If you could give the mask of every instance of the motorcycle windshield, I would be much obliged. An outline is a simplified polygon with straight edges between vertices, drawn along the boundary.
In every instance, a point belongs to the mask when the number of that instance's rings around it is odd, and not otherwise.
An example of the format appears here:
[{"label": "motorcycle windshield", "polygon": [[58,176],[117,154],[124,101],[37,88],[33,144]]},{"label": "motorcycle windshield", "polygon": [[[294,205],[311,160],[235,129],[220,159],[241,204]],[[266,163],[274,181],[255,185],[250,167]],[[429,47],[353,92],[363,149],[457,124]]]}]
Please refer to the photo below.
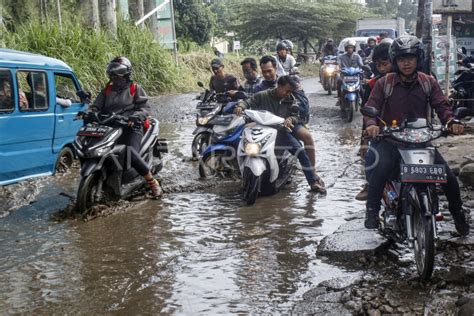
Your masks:
[{"label": "motorcycle windshield", "polygon": [[348,68],[343,68],[341,71],[341,73],[345,76],[357,76],[362,72],[361,69],[352,67]]},{"label": "motorcycle windshield", "polygon": [[267,111],[246,110],[245,113],[251,120],[261,125],[274,125],[283,124],[284,122],[284,118],[278,116],[268,111]]}]

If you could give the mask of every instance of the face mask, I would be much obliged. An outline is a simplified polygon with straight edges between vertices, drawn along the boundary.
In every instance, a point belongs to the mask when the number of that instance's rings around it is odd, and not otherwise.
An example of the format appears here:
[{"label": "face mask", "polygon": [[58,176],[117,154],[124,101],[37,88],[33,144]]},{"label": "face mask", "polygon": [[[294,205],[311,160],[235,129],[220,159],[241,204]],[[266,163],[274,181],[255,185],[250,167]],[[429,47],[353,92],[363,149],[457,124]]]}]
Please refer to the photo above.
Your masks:
[{"label": "face mask", "polygon": [[115,76],[112,80],[113,86],[112,85],[112,90],[116,91],[120,91],[124,90],[127,86],[128,85],[128,81],[123,77],[119,76]]}]

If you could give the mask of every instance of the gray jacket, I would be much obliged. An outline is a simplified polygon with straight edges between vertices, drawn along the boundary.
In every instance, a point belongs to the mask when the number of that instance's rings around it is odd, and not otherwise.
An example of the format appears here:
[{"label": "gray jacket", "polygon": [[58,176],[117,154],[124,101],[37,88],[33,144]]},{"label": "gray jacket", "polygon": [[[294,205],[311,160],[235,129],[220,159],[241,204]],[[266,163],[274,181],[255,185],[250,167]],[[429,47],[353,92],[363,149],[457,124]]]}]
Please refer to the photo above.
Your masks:
[{"label": "gray jacket", "polygon": [[338,56],[337,61],[341,68],[350,68],[348,67],[360,68],[364,65],[362,59],[359,54],[355,53],[354,53],[350,56],[346,53],[343,54]]}]

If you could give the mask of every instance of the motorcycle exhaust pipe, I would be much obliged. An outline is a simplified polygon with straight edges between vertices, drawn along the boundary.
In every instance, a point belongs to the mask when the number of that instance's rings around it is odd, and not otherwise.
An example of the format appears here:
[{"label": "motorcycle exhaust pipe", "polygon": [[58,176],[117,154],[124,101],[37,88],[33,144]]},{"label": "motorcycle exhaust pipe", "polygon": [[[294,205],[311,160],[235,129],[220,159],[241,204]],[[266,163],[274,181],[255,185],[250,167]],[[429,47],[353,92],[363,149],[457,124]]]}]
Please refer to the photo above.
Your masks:
[{"label": "motorcycle exhaust pipe", "polygon": [[434,239],[436,240],[440,239],[438,237],[437,231],[436,220],[436,216],[432,215],[432,219],[433,231]]}]

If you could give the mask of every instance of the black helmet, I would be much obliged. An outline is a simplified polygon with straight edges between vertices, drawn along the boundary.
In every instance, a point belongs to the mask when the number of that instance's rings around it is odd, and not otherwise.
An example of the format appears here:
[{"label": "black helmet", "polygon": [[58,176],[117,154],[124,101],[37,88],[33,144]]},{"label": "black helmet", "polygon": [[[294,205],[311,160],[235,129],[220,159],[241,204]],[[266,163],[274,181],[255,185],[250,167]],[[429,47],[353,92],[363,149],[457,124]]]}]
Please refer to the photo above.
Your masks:
[{"label": "black helmet", "polygon": [[294,46],[292,42],[293,41],[287,40],[282,40],[282,44],[283,42],[287,47],[287,49],[292,50],[293,50]]},{"label": "black helmet", "polygon": [[125,56],[121,56],[113,59],[108,65],[106,70],[109,77],[115,76],[119,76],[123,77],[126,76],[130,76],[132,72],[132,67],[131,63],[128,58],[124,57]]},{"label": "black helmet", "polygon": [[418,65],[421,66],[423,59],[423,53],[422,44],[420,40],[415,36],[402,36],[395,39],[390,46],[389,55],[390,55],[390,59],[393,64],[396,64],[396,58],[403,55],[414,55],[417,57]]},{"label": "black helmet", "polygon": [[276,47],[277,52],[278,51],[283,49],[288,50],[288,46],[283,42],[279,42]]},{"label": "black helmet", "polygon": [[381,42],[381,43],[374,47],[373,52],[372,59],[374,62],[378,60],[389,60],[390,58],[389,51],[391,44],[387,42]]},{"label": "black helmet", "polygon": [[376,42],[377,42],[375,37],[370,37],[367,39],[367,43],[368,45],[371,41]]}]

